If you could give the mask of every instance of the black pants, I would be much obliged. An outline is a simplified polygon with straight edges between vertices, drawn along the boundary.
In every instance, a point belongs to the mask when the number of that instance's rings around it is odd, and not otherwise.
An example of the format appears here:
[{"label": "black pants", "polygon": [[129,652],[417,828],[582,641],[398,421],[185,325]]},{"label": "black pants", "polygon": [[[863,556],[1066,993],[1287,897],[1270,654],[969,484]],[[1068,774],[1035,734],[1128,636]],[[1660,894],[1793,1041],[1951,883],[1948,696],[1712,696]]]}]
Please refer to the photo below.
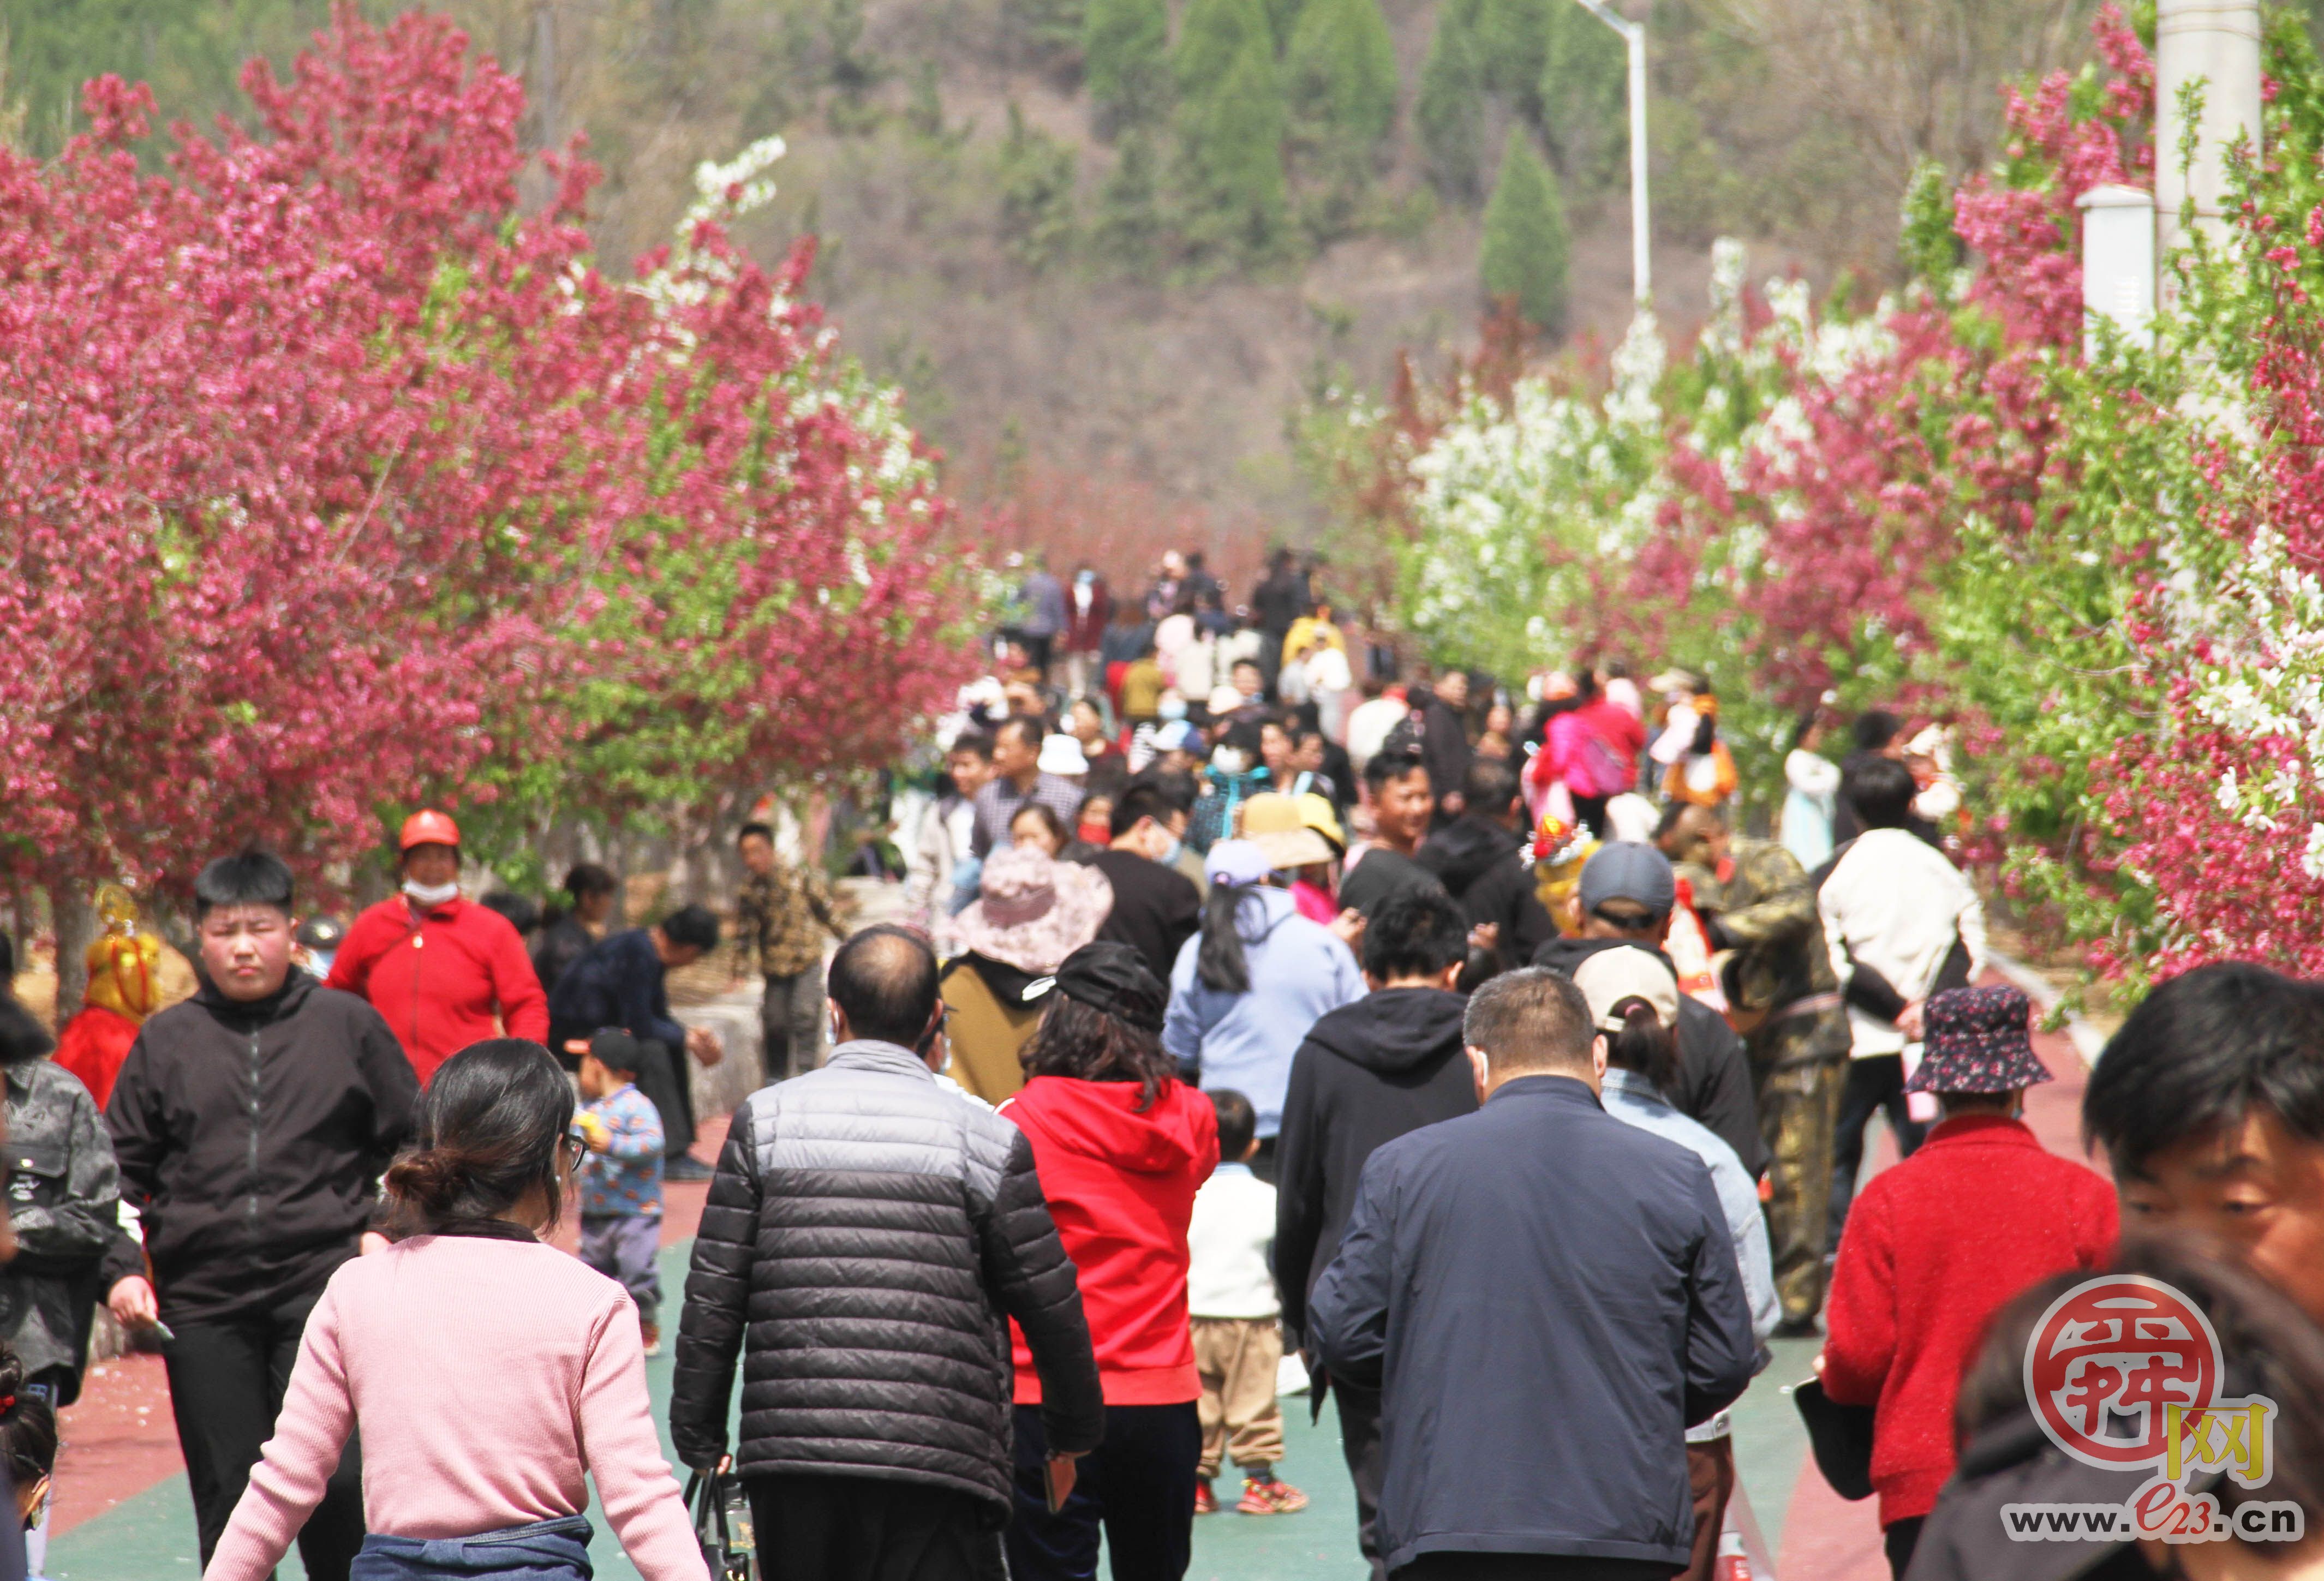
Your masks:
[{"label": "black pants", "polygon": [[1328,1386],[1337,1406],[1344,1456],[1356,1495],[1360,1551],[1370,1565],[1375,1581],[1385,1581],[1387,1572],[1378,1541],[1378,1512],[1384,1483],[1384,1454],[1381,1427],[1381,1396],[1379,1391],[1354,1385],[1334,1377]]},{"label": "black pants", "polygon": [[1609,796],[1585,796],[1568,791],[1577,823],[1584,826],[1601,841],[1611,838],[1608,831],[1607,812]]},{"label": "black pants", "polygon": [[1668,1581],[1674,1574],[1670,1564],[1642,1560],[1548,1555],[1439,1550],[1424,1553],[1394,1573],[1394,1581]]},{"label": "black pants", "polygon": [[1002,1581],[999,1533],[991,1528],[990,1507],[968,1494],[896,1479],[799,1475],[746,1478],[743,1484],[752,1512],[760,1575],[763,1581]]},{"label": "black pants", "polygon": [[[175,1421],[196,1510],[201,1560],[206,1567],[274,1427],[309,1311],[319,1296],[319,1290],[262,1312],[216,1322],[180,1320],[164,1355]],[[299,1537],[300,1554],[311,1581],[345,1581],[365,1535],[358,1442],[352,1435],[322,1500]]]},{"label": "black pants", "polygon": [[1895,1581],[1902,1581],[1909,1566],[1926,1517],[1903,1518],[1886,1528],[1884,1533],[1884,1548]]},{"label": "black pants", "polygon": [[1927,1128],[1909,1117],[1901,1053],[1849,1060],[1834,1135],[1832,1184],[1828,1209],[1827,1256],[1836,1251],[1863,1160],[1865,1130],[1874,1113],[1885,1110],[1901,1156],[1908,1156],[1919,1146]]},{"label": "black pants", "polygon": [[1180,1581],[1188,1568],[1201,1438],[1197,1406],[1192,1402],[1173,1405],[1107,1407],[1105,1436],[1098,1448],[1077,1463],[1077,1481],[1063,1509],[1053,1515],[1047,1507],[1047,1445],[1038,1406],[1015,1408],[1016,1512],[1005,1537],[1011,1581],[1089,1581],[1095,1575],[1102,1524],[1114,1581]]},{"label": "black pants", "polygon": [[636,1085],[656,1108],[663,1127],[666,1155],[674,1157],[686,1153],[696,1137],[685,1050],[673,1050],[659,1039],[641,1040]]}]

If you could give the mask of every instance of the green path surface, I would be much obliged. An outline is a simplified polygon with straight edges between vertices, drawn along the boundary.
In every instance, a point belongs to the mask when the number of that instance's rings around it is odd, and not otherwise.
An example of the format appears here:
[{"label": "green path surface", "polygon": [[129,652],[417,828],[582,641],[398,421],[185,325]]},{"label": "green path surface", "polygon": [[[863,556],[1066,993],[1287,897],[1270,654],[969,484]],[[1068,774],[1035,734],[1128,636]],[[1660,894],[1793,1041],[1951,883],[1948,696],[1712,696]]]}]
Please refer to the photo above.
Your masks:
[{"label": "green path surface", "polygon": [[[1285,1399],[1286,1456],[1278,1473],[1310,1495],[1308,1509],[1290,1516],[1254,1518],[1231,1512],[1240,1485],[1230,1474],[1215,1484],[1227,1511],[1195,1522],[1191,1581],[1363,1581],[1368,1572],[1356,1549],[1354,1500],[1341,1455],[1335,1414],[1327,1405],[1321,1421],[1310,1426],[1306,1399]],[[192,1510],[183,1476],[173,1476],[53,1541],[48,1567],[51,1581],[156,1581],[198,1576]],[[1782,1516],[1805,1449],[1796,1414],[1776,1386],[1807,1376],[1815,1340],[1777,1342],[1776,1360],[1737,1408],[1735,1438],[1739,1472],[1772,1552],[1780,1549]],[[602,1581],[637,1581],[637,1575],[593,1503],[589,1515],[596,1530],[592,1551]],[[647,1363],[655,1418],[665,1432],[672,1358],[668,1353]],[[659,1261],[672,1313],[683,1283],[687,1245],[666,1247]],[[285,1581],[306,1575],[293,1552],[278,1574]],[[1546,1430],[1586,1430],[1568,1425],[1545,1424]]]}]

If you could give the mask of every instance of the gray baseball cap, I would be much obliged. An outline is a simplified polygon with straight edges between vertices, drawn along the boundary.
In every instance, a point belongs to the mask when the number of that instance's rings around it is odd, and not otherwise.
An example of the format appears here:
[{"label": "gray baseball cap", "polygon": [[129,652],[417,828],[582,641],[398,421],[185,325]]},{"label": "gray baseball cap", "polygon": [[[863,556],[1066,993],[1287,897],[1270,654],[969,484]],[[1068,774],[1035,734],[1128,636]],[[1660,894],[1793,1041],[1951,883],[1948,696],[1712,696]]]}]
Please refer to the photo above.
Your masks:
[{"label": "gray baseball cap", "polygon": [[1659,916],[1671,911],[1675,904],[1674,873],[1669,860],[1655,847],[1641,842],[1614,841],[1602,846],[1587,861],[1579,882],[1579,901],[1583,914],[1592,913],[1608,901],[1629,901]]}]

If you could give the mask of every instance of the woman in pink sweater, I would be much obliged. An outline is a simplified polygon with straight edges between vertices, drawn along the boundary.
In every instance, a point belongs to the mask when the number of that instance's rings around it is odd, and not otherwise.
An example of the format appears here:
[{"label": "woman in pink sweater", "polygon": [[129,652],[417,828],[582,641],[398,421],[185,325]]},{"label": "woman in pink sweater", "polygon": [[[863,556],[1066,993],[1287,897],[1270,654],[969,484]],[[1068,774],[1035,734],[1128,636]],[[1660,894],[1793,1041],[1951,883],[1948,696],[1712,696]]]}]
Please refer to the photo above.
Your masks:
[{"label": "woman in pink sweater", "polygon": [[391,1166],[385,1182],[403,1236],[387,1249],[342,1264],[313,1310],[274,1430],[207,1569],[205,1581],[265,1581],[318,1502],[352,1429],[362,1434],[367,1535],[354,1573],[370,1581],[457,1576],[470,1581],[515,1575],[588,1581],[586,1474],[595,1476],[607,1518],[645,1581],[706,1581],[706,1567],[650,1418],[639,1319],[622,1287],[537,1238],[556,1222],[574,1160],[566,1138],[575,1108],[566,1076],[543,1047],[501,1038],[464,1049],[439,1068],[420,1105],[417,1149]]}]

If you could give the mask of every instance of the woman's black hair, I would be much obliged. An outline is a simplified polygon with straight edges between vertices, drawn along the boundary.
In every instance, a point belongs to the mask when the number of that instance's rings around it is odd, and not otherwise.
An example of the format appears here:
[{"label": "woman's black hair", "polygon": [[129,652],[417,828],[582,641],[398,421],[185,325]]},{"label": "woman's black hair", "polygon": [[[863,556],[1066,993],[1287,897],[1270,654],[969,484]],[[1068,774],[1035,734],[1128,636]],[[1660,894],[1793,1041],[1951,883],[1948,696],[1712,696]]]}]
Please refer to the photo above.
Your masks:
[{"label": "woman's black hair", "polygon": [[582,901],[592,896],[613,895],[619,889],[619,881],[610,870],[598,864],[584,862],[576,864],[568,869],[562,888],[569,903],[549,903],[543,907],[537,924],[542,928],[553,928],[575,914]]},{"label": "woman's black hair", "polygon": [[1609,1034],[1608,1063],[1611,1066],[1637,1072],[1666,1095],[1672,1090],[1677,1070],[1677,1053],[1674,1029],[1663,1026],[1655,1009],[1646,999],[1634,996],[1617,1002],[1611,1011],[1625,1022],[1621,1031]]},{"label": "woman's black hair", "polygon": [[1247,955],[1238,922],[1245,902],[1253,900],[1259,885],[1213,881],[1203,906],[1197,961],[1197,979],[1201,985],[1214,991],[1239,994],[1250,991],[1250,982]]},{"label": "woman's black hair", "polygon": [[0,1461],[16,1489],[27,1489],[53,1472],[59,1448],[59,1430],[54,1409],[48,1399],[28,1392],[28,1374],[21,1358],[8,1347],[0,1344]]},{"label": "woman's black hair", "polygon": [[1059,992],[1051,994],[1049,1006],[1019,1055],[1027,1076],[1052,1075],[1084,1080],[1139,1082],[1142,1089],[1137,1109],[1147,1110],[1165,1086],[1178,1078],[1176,1062],[1162,1049],[1157,1034]]},{"label": "woman's black hair", "polygon": [[1797,718],[1790,747],[1791,751],[1803,749],[1808,737],[1823,720],[1821,708],[1811,708],[1802,712]]},{"label": "woman's black hair", "polygon": [[540,907],[530,898],[513,890],[501,889],[481,898],[478,904],[484,908],[495,912],[509,921],[521,936],[530,933],[540,924],[541,914]]},{"label": "woman's black hair", "polygon": [[1700,713],[1689,751],[1698,755],[1710,753],[1713,749],[1717,738],[1717,714],[1707,711]]},{"label": "woman's black hair", "polygon": [[524,1039],[495,1038],[469,1045],[439,1066],[422,1096],[416,1117],[414,1144],[390,1166],[383,1183],[392,1203],[388,1222],[392,1234],[428,1234],[449,1224],[500,1218],[538,1188],[548,1209],[547,1228],[557,1224],[564,1197],[558,1160],[575,1114],[574,1090],[558,1062],[542,1045]]},{"label": "woman's black hair", "polygon": [[1014,826],[1018,821],[1028,816],[1034,816],[1055,839],[1058,854],[1076,838],[1055,810],[1046,804],[1027,799],[1010,814],[1009,824],[1013,843]]}]

